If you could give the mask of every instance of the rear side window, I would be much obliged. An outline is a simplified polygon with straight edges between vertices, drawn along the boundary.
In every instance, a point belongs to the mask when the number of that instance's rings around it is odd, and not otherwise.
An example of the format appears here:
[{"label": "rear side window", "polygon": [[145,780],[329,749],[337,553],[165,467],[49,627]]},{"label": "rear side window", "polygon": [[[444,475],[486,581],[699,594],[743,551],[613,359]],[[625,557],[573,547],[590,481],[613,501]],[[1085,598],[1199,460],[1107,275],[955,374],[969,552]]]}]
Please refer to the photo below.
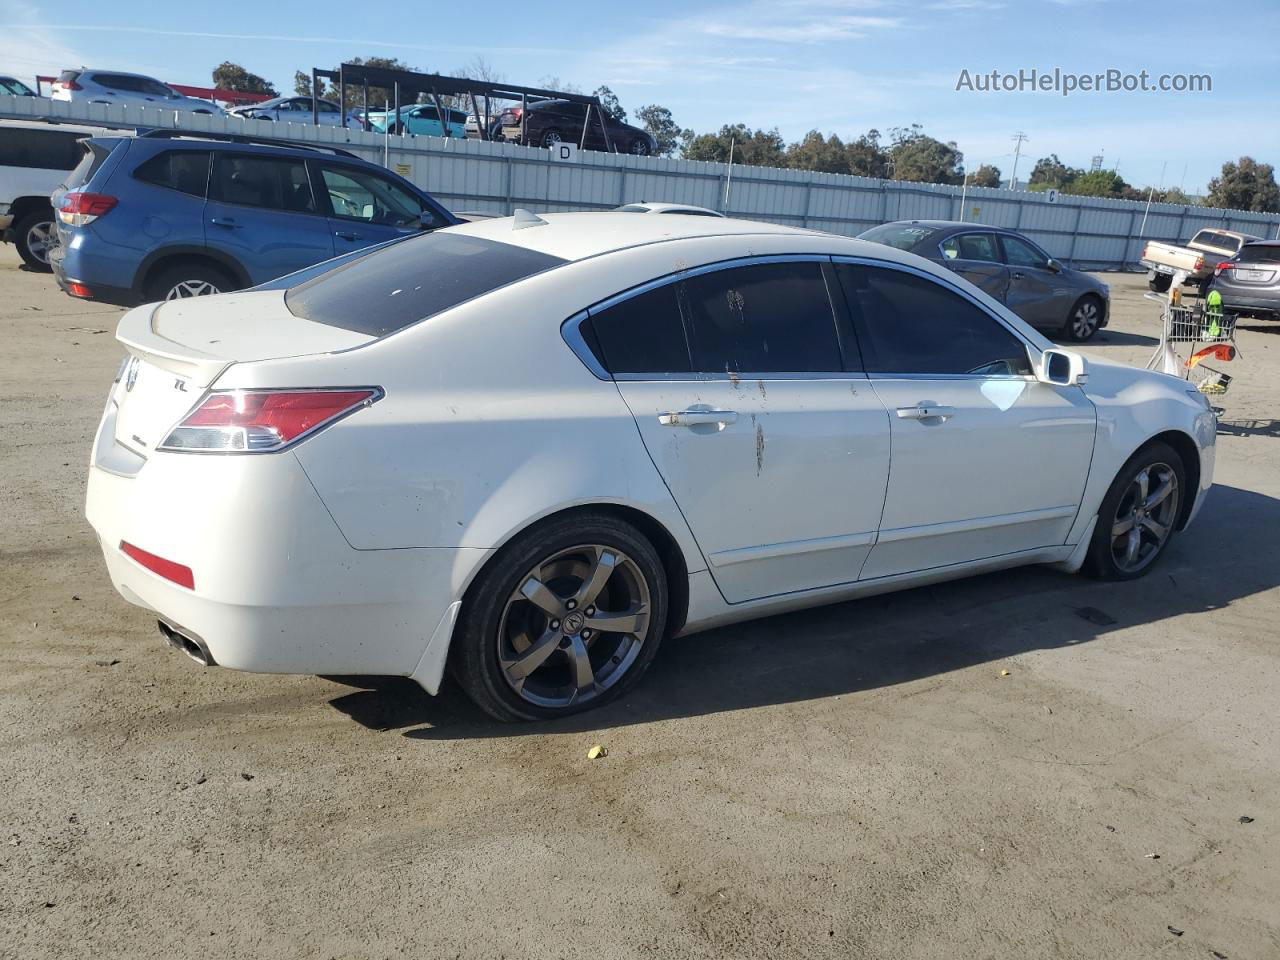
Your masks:
[{"label": "rear side window", "polygon": [[82,154],[79,162],[64,180],[62,185],[72,189],[82,186],[88,183],[115,147],[123,141],[117,140],[93,140],[84,145],[88,147]]},{"label": "rear side window", "polygon": [[304,161],[300,160],[258,156],[216,154],[208,199],[237,205],[260,207],[296,212],[315,213],[316,207]]},{"label": "rear side window", "polygon": [[14,126],[0,126],[0,166],[6,166],[73,171],[82,157],[83,149],[79,141],[85,138],[85,134]]},{"label": "rear side window", "polygon": [[857,328],[865,368],[869,373],[964,375],[1025,375],[1031,373],[1025,344],[991,316],[966,299],[933,280],[899,270],[840,263],[835,267]]},{"label": "rear side window", "polygon": [[205,197],[209,170],[210,154],[205,151],[165,151],[150,158],[136,170],[134,176],[144,182],[200,197]]},{"label": "rear side window", "polygon": [[605,367],[614,374],[653,374],[688,373],[692,370],[677,297],[677,284],[671,283],[633,297],[600,311],[592,310],[590,323]]},{"label": "rear side window", "polygon": [[743,266],[690,277],[679,284],[694,372],[830,372],[842,370],[835,320],[819,262],[789,262]]},{"label": "rear side window", "polygon": [[415,237],[347,262],[287,290],[286,305],[298,317],[380,338],[490,291],[567,262],[563,259],[517,246],[444,231]]},{"label": "rear side window", "polygon": [[1000,257],[992,234],[963,234],[949,238],[940,244],[940,249],[944,259],[950,260],[959,259],[1000,263]]},{"label": "rear side window", "polygon": [[1252,262],[1280,262],[1280,245],[1268,244],[1245,244],[1234,260],[1241,263]]},{"label": "rear side window", "polygon": [[150,78],[120,74],[106,74],[100,73],[93,76],[93,81],[106,88],[158,97],[171,98],[175,95],[175,91],[163,84]]}]

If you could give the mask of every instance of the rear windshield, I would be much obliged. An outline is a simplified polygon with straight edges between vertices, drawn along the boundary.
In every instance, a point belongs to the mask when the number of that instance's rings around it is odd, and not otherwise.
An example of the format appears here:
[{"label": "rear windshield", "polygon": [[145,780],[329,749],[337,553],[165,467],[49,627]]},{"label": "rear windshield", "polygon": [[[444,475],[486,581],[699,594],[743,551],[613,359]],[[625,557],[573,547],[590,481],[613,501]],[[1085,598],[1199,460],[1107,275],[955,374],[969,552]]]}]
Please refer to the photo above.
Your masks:
[{"label": "rear windshield", "polygon": [[115,146],[124,141],[109,139],[84,140],[85,149],[77,164],[62,182],[62,186],[72,189],[83,186],[89,182]]},{"label": "rear windshield", "polygon": [[860,238],[888,245],[901,250],[910,250],[937,232],[936,228],[914,224],[898,224],[890,223],[873,228],[860,234]]},{"label": "rear windshield", "polygon": [[1202,230],[1196,234],[1190,243],[1194,245],[1205,246],[1220,250],[1224,250],[1233,254],[1239,251],[1243,242],[1240,238],[1231,236],[1212,230]]},{"label": "rear windshield", "polygon": [[1251,243],[1245,245],[1234,259],[1235,262],[1280,262],[1280,245],[1270,244]]},{"label": "rear windshield", "polygon": [[287,290],[285,301],[290,311],[298,317],[375,337],[384,336],[492,290],[567,262],[563,259],[509,244],[444,231],[416,237],[336,266]]}]

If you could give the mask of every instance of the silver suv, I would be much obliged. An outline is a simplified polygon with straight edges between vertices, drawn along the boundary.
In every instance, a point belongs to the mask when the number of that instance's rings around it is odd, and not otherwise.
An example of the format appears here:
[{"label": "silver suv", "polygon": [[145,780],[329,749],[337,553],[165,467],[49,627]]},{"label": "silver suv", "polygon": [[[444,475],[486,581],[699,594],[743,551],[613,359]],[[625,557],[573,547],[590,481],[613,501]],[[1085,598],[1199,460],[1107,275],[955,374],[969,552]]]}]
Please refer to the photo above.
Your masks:
[{"label": "silver suv", "polygon": [[211,102],[185,96],[162,82],[144,75],[86,68],[63,70],[52,86],[52,99],[80,103],[99,103],[159,107],[198,114],[223,115],[225,111]]}]

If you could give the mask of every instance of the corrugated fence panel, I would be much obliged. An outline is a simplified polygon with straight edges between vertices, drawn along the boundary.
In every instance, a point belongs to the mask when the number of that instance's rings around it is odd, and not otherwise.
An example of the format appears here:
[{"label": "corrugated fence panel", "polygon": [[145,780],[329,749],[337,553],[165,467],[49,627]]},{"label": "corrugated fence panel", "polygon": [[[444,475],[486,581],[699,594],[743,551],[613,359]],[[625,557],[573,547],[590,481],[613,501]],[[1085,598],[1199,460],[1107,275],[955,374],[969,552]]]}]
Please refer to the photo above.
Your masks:
[{"label": "corrugated fence panel", "polygon": [[1176,205],[1060,195],[1055,204],[1039,193],[911,183],[814,172],[580,151],[575,162],[553,162],[548,151],[509,144],[433,137],[394,137],[339,128],[177,113],[165,109],[70,103],[46,99],[0,96],[0,117],[53,118],[82,124],[115,127],[158,127],[281,138],[342,148],[403,173],[453,210],[509,214],[517,205],[539,212],[606,209],[636,200],[688,203],[746,217],[854,236],[871,226],[895,219],[960,219],[1021,230],[1054,255],[1084,268],[1123,269],[1135,267],[1146,239],[1185,241],[1201,227],[1225,227],[1268,238],[1280,237],[1280,215]]}]

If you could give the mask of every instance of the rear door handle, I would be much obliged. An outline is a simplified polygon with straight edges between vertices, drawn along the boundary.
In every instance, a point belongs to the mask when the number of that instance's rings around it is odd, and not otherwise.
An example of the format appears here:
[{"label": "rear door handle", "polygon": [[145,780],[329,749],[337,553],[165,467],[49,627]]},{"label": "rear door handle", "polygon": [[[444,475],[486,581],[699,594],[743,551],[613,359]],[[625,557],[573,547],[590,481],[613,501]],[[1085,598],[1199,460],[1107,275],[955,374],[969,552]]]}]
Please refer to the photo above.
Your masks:
[{"label": "rear door handle", "polygon": [[348,231],[336,231],[335,236],[341,239],[349,241],[357,241],[362,239],[361,235]]},{"label": "rear door handle", "polygon": [[898,418],[910,420],[929,420],[933,419],[946,420],[954,416],[956,411],[952,406],[928,404],[918,404],[914,406],[896,408]]},{"label": "rear door handle", "polygon": [[682,426],[687,427],[712,424],[725,425],[736,423],[738,416],[737,412],[725,410],[688,410],[658,415],[659,424],[666,426]]},{"label": "rear door handle", "polygon": [[210,222],[215,225],[228,228],[239,228],[241,225],[236,222],[233,218],[213,217]]},{"label": "rear door handle", "polygon": [[1022,272],[1013,272],[1011,275],[1013,279],[1021,279],[1025,278],[1025,274]]}]

